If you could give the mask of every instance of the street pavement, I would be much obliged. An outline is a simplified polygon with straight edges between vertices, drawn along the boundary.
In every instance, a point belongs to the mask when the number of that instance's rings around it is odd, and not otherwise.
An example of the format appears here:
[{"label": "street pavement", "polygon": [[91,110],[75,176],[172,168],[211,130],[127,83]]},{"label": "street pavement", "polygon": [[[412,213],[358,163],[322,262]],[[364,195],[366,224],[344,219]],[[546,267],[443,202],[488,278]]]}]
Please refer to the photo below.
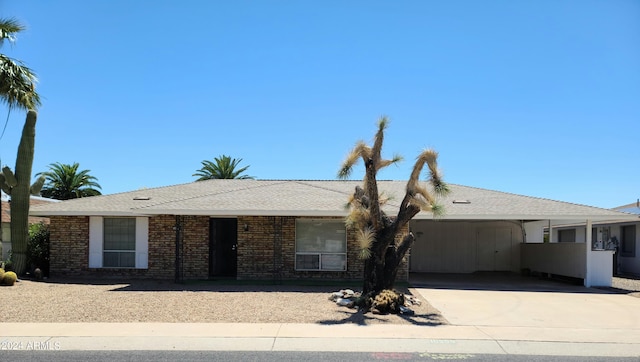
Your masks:
[{"label": "street pavement", "polygon": [[394,352],[444,353],[449,355],[466,354],[640,357],[640,298],[592,288],[562,286],[557,289],[542,288],[486,287],[417,283],[416,290],[444,315],[451,324],[435,326],[405,325],[362,325],[344,324],[340,325],[264,323],[2,323],[0,335],[0,350],[100,350],[263,351]]}]

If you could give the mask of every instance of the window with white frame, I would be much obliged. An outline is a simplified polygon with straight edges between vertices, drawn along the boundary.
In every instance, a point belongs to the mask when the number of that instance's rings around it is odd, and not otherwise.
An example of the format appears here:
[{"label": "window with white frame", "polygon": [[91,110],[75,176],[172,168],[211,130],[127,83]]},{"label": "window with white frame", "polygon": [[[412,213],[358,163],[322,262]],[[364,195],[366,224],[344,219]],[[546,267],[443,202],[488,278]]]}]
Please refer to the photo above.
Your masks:
[{"label": "window with white frame", "polygon": [[91,216],[89,219],[89,268],[125,268],[148,269],[149,232],[149,217],[113,217]]},{"label": "window with white frame", "polygon": [[103,258],[103,267],[130,268],[135,268],[136,227],[135,218],[104,218]]},{"label": "window with white frame", "polygon": [[345,271],[347,263],[347,251],[346,230],[344,221],[340,220],[314,219],[298,219],[296,222],[296,253],[295,266],[296,270],[335,271]]}]

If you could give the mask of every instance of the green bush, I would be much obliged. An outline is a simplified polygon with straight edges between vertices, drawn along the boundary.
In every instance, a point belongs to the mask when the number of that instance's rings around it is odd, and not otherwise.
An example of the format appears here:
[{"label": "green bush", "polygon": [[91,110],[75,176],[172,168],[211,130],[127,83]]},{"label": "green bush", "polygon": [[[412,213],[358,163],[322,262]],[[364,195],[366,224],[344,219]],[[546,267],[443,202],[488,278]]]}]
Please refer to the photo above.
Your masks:
[{"label": "green bush", "polygon": [[2,285],[9,286],[13,286],[17,280],[17,276],[15,272],[10,271],[5,273],[2,279]]},{"label": "green bush", "polygon": [[33,272],[37,268],[39,268],[44,276],[48,276],[49,272],[49,262],[50,264],[49,253],[50,237],[49,226],[43,223],[29,225],[29,238],[27,248],[27,262]]},{"label": "green bush", "polygon": [[6,271],[2,268],[0,268],[0,282],[3,279],[5,272]]},{"label": "green bush", "polygon": [[15,270],[13,268],[13,262],[11,260],[11,251],[10,253],[9,260],[5,261],[4,264],[4,269],[6,272]]}]

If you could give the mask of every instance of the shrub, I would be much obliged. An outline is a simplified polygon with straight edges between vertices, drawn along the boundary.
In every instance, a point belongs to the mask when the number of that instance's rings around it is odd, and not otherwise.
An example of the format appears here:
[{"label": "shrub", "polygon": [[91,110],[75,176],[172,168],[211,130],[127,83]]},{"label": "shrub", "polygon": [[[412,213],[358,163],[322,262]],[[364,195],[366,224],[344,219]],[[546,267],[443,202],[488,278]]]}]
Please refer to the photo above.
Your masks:
[{"label": "shrub", "polygon": [[27,263],[34,269],[39,268],[44,276],[48,276],[49,272],[49,251],[50,237],[49,226],[43,223],[29,225],[29,238],[27,248]]},{"label": "shrub", "polygon": [[6,286],[13,286],[17,280],[17,276],[15,272],[10,271],[5,273],[2,279],[2,284]]},{"label": "shrub", "polygon": [[5,272],[5,270],[3,268],[0,268],[0,280],[1,282],[4,276]]},{"label": "shrub", "polygon": [[382,314],[395,313],[399,313],[401,306],[404,306],[405,300],[404,296],[402,293],[392,290],[383,290],[377,295],[376,295],[372,303],[372,309],[376,310]]},{"label": "shrub", "polygon": [[10,259],[5,262],[4,263],[4,269],[6,272],[15,270],[14,269],[13,267],[13,263]]}]

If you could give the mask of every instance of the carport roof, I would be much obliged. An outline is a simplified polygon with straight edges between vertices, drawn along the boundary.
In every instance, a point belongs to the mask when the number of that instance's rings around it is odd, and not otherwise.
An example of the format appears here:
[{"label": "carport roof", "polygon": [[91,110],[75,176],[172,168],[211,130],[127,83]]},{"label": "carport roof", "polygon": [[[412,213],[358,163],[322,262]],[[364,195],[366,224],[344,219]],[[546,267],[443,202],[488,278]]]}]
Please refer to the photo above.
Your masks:
[{"label": "carport roof", "polygon": [[[229,180],[219,179],[106,195],[83,198],[32,207],[30,214],[36,216],[138,216],[166,214],[171,215],[200,215],[220,217],[235,216],[345,216],[348,198],[362,181],[274,180]],[[637,220],[638,216],[600,208],[451,184],[451,193],[441,201],[445,207],[446,213],[442,219],[482,219],[541,220],[548,219]],[[395,215],[404,194],[406,181],[378,181],[379,190],[392,198],[384,209],[390,215]],[[414,219],[432,219],[432,214],[422,211]]]}]

